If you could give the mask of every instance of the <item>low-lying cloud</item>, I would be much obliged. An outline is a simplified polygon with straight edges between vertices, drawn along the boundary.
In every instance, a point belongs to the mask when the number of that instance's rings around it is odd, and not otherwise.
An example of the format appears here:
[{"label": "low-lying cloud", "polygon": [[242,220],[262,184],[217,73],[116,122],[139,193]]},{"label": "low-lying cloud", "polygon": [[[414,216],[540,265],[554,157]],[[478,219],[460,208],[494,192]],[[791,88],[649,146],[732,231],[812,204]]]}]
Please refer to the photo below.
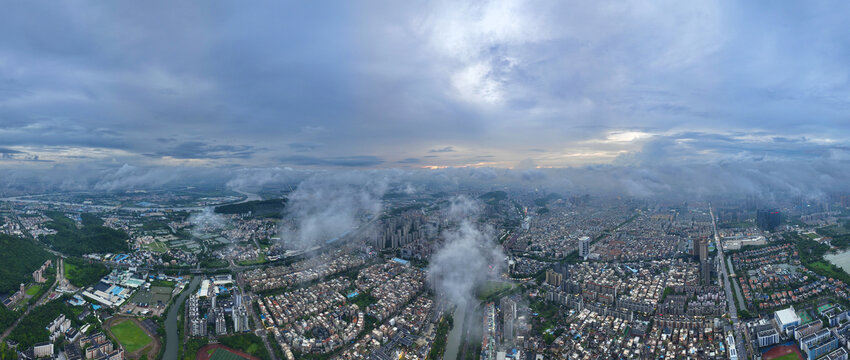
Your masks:
[{"label": "low-lying cloud", "polygon": [[315,174],[299,184],[296,190],[289,195],[281,226],[282,231],[281,238],[286,248],[305,249],[322,245],[340,238],[366,224],[382,210],[381,198],[387,190],[387,180],[379,173],[349,172]]},{"label": "low-lying cloud", "polygon": [[452,198],[447,213],[448,218],[459,223],[457,228],[445,231],[442,235],[444,243],[431,257],[427,271],[428,282],[439,295],[447,299],[453,304],[459,306],[467,306],[475,300],[477,290],[488,280],[497,280],[503,269],[504,254],[494,241],[495,235],[492,228],[480,226],[474,222],[479,214],[477,203],[465,196]]}]

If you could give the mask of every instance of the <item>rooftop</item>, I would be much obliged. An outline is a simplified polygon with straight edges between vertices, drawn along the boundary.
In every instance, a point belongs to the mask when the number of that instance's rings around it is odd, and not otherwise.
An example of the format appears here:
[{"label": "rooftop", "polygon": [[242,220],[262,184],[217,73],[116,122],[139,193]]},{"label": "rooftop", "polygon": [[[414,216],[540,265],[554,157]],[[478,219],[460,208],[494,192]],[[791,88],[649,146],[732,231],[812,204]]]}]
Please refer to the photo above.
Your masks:
[{"label": "rooftop", "polygon": [[786,309],[780,310],[775,313],[777,318],[781,325],[788,324],[795,322],[799,322],[800,318],[795,312],[793,308],[788,308]]}]

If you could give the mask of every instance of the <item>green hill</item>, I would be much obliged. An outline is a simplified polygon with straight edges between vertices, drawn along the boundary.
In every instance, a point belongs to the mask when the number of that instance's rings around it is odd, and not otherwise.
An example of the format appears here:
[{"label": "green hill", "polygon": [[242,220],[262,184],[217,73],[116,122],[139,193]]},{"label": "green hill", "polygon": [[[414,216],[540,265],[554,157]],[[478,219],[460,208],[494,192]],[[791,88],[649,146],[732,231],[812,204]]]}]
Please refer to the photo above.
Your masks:
[{"label": "green hill", "polygon": [[7,235],[0,235],[0,265],[0,293],[12,293],[18,289],[20,284],[32,280],[32,272],[38,268],[48,259],[52,257],[51,254],[30,240]]},{"label": "green hill", "polygon": [[95,284],[103,277],[109,273],[109,269],[104,266],[103,264],[79,258],[65,258],[65,275],[71,284],[78,287],[83,287]]},{"label": "green hill", "polygon": [[49,323],[61,314],[65,314],[71,321],[73,326],[80,326],[81,322],[77,318],[77,314],[84,309],[80,307],[73,308],[64,303],[67,297],[59,298],[38,307],[28,314],[10,334],[9,339],[19,341],[19,348],[26,348],[40,342],[46,341],[49,337],[49,333],[46,327]]},{"label": "green hill", "polygon": [[130,251],[127,242],[129,237],[125,232],[103,226],[103,220],[93,214],[81,214],[82,228],[77,228],[75,222],[63,214],[56,212],[47,215],[54,220],[45,224],[47,227],[56,230],[56,234],[45,236],[41,239],[55,250],[71,256],[78,256],[90,253],[113,253]]}]

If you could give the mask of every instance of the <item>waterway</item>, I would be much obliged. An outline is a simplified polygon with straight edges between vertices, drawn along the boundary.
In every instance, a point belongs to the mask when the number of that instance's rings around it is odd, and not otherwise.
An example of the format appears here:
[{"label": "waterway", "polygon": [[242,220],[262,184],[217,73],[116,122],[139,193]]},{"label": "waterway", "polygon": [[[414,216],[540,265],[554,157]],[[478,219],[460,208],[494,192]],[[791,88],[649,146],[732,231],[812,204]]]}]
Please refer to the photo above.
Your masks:
[{"label": "waterway", "polygon": [[126,211],[139,212],[144,212],[158,210],[189,211],[201,211],[207,208],[220,205],[239,204],[250,201],[261,200],[261,197],[257,194],[233,190],[247,197],[243,200],[233,203],[225,203],[209,206],[163,206],[141,207],[123,206],[105,205],[85,204],[47,200],[26,198],[30,195],[24,196],[10,197],[0,198],[0,202],[18,202],[25,203],[42,204],[58,206],[72,206],[87,209],[91,209],[103,211],[110,211],[118,209]]},{"label": "waterway", "polygon": [[453,314],[453,328],[449,331],[446,349],[443,359],[449,359],[453,360],[457,358],[457,355],[460,350],[463,340],[464,324],[466,316],[466,306],[457,306]]},{"label": "waterway", "polygon": [[842,268],[845,272],[850,273],[850,250],[845,250],[847,251],[843,251],[835,253],[831,253],[824,255],[824,258],[833,264]]},{"label": "waterway", "polygon": [[180,308],[182,308],[186,297],[190,294],[196,291],[203,275],[196,275],[187,287],[189,288],[184,290],[170,308],[165,322],[166,336],[167,340],[165,350],[163,356],[163,360],[177,360],[180,341],[178,334],[178,324],[177,319]]}]

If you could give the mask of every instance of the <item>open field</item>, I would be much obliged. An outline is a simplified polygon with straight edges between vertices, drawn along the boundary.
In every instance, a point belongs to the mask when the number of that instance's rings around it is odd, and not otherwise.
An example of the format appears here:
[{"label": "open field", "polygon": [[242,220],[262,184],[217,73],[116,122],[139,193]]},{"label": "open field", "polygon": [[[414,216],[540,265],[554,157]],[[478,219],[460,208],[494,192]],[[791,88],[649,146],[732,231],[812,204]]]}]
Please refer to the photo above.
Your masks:
[{"label": "open field", "polygon": [[479,292],[479,299],[485,299],[491,296],[500,292],[510,290],[514,286],[511,282],[493,281],[489,281],[480,287]]},{"label": "open field", "polygon": [[815,230],[820,234],[826,236],[839,236],[843,235],[850,234],[850,230],[841,225],[832,225],[828,226]]},{"label": "open field", "polygon": [[258,257],[256,259],[250,260],[239,261],[238,264],[244,266],[254,265],[259,264],[265,263],[267,260],[264,254],[260,253]]},{"label": "open field", "polygon": [[154,252],[163,253],[168,251],[168,247],[165,243],[156,241],[151,243],[144,245],[144,248]]},{"label": "open field", "polygon": [[225,349],[215,349],[209,360],[244,360],[245,358],[229,351]]},{"label": "open field", "polygon": [[795,353],[790,353],[771,359],[774,360],[798,360],[802,359]]},{"label": "open field", "polygon": [[88,260],[72,258],[69,258],[64,261],[64,276],[73,285],[79,287],[85,287],[97,283],[101,278],[109,273],[109,271],[104,265]]},{"label": "open field", "polygon": [[778,345],[780,346],[775,346],[762,355],[765,360],[799,360],[803,359],[802,355],[796,345]]},{"label": "open field", "polygon": [[151,343],[153,339],[145,333],[145,332],[133,319],[128,319],[111,326],[110,330],[116,338],[122,345],[127,353],[134,353]]},{"label": "open field", "polygon": [[64,267],[64,276],[67,278],[76,271],[77,267],[74,265],[66,261],[63,267]]},{"label": "open field", "polygon": [[26,289],[25,293],[29,296],[34,296],[41,290],[42,286],[43,285],[34,284],[32,285]]},{"label": "open field", "polygon": [[196,360],[260,360],[260,359],[243,352],[225,346],[220,344],[211,344],[203,347],[199,350],[196,356]]}]

